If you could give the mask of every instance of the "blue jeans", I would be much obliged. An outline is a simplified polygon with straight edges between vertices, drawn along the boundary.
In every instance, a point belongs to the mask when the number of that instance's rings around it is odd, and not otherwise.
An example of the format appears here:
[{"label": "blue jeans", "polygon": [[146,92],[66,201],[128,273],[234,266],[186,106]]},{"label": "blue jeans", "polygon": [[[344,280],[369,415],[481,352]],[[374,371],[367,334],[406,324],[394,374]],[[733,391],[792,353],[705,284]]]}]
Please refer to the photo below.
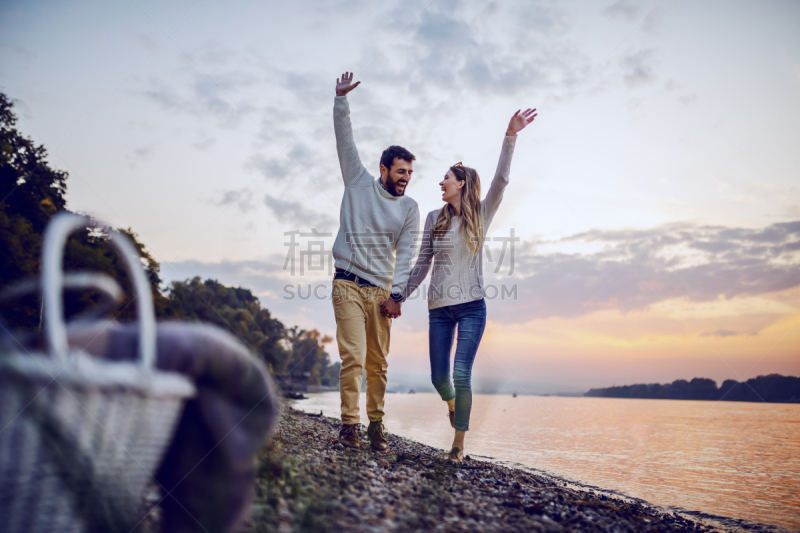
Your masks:
[{"label": "blue jeans", "polygon": [[[444,401],[449,401],[455,398],[455,429],[462,431],[468,430],[472,400],[471,383],[471,371],[478,347],[485,329],[486,317],[486,307],[484,299],[429,310],[429,346],[432,380],[434,386]],[[456,327],[458,327],[458,336],[454,361],[453,384],[450,379],[450,358]]]}]

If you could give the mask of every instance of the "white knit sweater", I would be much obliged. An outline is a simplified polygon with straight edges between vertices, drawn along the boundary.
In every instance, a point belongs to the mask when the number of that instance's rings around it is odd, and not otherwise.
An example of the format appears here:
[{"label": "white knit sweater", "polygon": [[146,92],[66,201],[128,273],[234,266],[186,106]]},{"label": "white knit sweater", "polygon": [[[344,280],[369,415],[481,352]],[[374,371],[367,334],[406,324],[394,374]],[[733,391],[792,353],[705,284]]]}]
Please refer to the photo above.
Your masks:
[{"label": "white knit sweater", "polygon": [[[432,231],[441,209],[430,211],[426,219],[419,256],[412,270],[406,293],[406,297],[418,288],[427,275],[433,262],[433,271],[427,295],[429,309],[475,301],[485,297],[484,284],[482,272],[482,257],[483,241],[476,254],[471,253],[461,230],[461,216],[452,217],[450,231],[441,239],[434,239]],[[480,206],[485,235],[502,200],[504,190],[509,180],[510,166],[517,136],[505,136],[495,176],[483,201]]]},{"label": "white knit sweater", "polygon": [[419,212],[417,203],[407,195],[395,197],[382,188],[378,180],[368,173],[361,161],[354,141],[347,98],[343,96],[334,98],[334,125],[338,155],[345,186],[345,190],[340,211],[340,227],[332,249],[335,267],[347,270],[393,293],[403,294],[408,281],[414,249],[414,234],[419,231]]}]

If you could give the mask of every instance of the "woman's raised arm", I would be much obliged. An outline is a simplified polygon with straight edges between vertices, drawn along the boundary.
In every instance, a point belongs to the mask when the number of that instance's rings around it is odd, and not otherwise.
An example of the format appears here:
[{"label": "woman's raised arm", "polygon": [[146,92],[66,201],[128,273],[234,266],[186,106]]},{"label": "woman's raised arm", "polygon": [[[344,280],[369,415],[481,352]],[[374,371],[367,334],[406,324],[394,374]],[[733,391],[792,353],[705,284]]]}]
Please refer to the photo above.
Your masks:
[{"label": "woman's raised arm", "polygon": [[531,123],[537,115],[536,109],[528,109],[523,112],[519,110],[512,116],[507,129],[496,172],[485,198],[480,205],[484,221],[490,221],[498,209],[503,197],[503,192],[509,180],[510,169],[517,133]]}]

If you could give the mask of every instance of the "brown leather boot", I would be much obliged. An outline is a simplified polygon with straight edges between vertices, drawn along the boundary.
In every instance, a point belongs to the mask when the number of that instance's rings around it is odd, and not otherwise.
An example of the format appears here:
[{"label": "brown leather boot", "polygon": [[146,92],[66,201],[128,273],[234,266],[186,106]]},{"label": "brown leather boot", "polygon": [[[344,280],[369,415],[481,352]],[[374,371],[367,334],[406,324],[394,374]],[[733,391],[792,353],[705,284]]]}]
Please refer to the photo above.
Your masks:
[{"label": "brown leather boot", "polygon": [[388,442],[384,434],[384,427],[381,421],[370,422],[368,429],[368,437],[369,437],[372,449],[381,452],[385,452],[388,448]]},{"label": "brown leather boot", "polygon": [[342,424],[339,434],[338,442],[347,447],[358,448],[360,447],[359,440],[359,433],[358,428],[359,424]]}]

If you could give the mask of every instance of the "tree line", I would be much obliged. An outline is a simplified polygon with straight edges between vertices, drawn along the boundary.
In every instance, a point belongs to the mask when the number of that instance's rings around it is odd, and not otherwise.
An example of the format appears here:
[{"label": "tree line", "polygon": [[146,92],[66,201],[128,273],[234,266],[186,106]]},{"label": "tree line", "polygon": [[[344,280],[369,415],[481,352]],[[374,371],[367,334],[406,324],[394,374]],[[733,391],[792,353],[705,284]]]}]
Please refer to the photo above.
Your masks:
[{"label": "tree line", "polygon": [[[150,283],[157,319],[210,322],[236,335],[255,355],[263,360],[274,375],[307,374],[310,385],[337,385],[340,363],[331,363],[323,345],[333,340],[317,331],[286,326],[262,306],[250,289],[226,286],[213,279],[203,280],[199,277],[169,284],[163,291],[159,264],[146,249],[133,230],[120,228],[133,242],[139,253]],[[12,101],[0,91],[0,293],[21,280],[39,277],[42,237],[49,220],[59,211],[66,210],[67,172],[51,168],[46,159],[47,149],[18,133]],[[117,280],[125,291],[125,297],[110,315],[121,321],[135,320],[135,306],[131,304],[131,285],[123,264],[111,247],[105,235],[87,227],[71,236],[65,249],[64,269],[103,272]],[[38,294],[31,294],[0,303],[0,336],[14,331],[32,331],[41,327],[41,302]],[[64,297],[66,317],[75,316],[98,304],[101,296],[94,291],[68,291]]]},{"label": "tree line", "polygon": [[779,403],[800,403],[800,377],[783,376],[778,374],[770,374],[749,379],[743,383],[730,379],[725,381],[718,388],[715,381],[707,378],[695,378],[690,381],[677,380],[669,384],[639,384],[591,389],[584,396],[597,397],[621,398],[697,400],[724,401],[772,402]]}]

